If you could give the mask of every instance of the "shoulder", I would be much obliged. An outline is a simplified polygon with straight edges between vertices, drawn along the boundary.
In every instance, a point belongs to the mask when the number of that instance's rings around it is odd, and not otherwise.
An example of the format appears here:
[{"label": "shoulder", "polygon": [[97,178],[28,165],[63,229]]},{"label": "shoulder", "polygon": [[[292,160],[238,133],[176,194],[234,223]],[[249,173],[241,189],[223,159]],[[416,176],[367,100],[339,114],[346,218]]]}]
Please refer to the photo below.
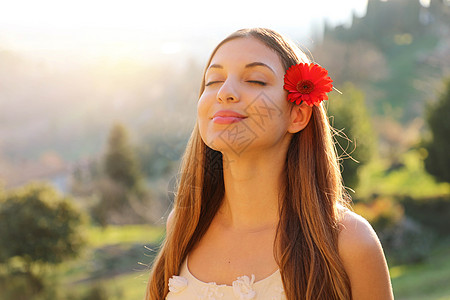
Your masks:
[{"label": "shoulder", "polygon": [[392,291],[387,264],[380,241],[372,227],[367,220],[353,212],[348,210],[343,213],[343,217],[340,223],[340,231],[338,241],[338,251],[347,274],[350,280],[353,297],[355,299],[393,299]]},{"label": "shoulder", "polygon": [[362,250],[378,249],[382,247],[377,236],[371,225],[370,225],[368,221],[359,215],[349,210],[343,211],[343,214],[340,223],[340,231],[338,241],[339,251],[341,255],[352,254],[357,254],[353,252],[364,252]]}]

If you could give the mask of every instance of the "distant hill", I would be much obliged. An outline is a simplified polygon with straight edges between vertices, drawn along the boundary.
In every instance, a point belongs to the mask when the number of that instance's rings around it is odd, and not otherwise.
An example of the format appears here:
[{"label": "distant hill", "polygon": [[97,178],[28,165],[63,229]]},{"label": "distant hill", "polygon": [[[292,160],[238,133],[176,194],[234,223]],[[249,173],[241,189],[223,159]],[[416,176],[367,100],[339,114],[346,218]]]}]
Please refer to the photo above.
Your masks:
[{"label": "distant hill", "polygon": [[450,75],[450,2],[443,0],[431,0],[428,7],[422,6],[418,0],[390,0],[386,1],[376,0],[369,0],[366,15],[360,18],[354,17],[351,26],[347,28],[342,26],[334,28],[326,27],[322,44],[313,51],[314,55],[318,62],[326,66],[335,80],[338,88],[344,81],[352,81],[360,88],[364,90],[367,96],[367,102],[373,114],[378,115],[388,115],[404,123],[422,115],[426,102],[432,99],[443,77]]},{"label": "distant hill", "polygon": [[[201,71],[200,64],[185,58],[185,63],[172,66],[157,64],[152,65],[130,60],[118,61],[103,60],[95,64],[81,64],[76,62],[72,65],[58,68],[53,65],[31,59],[12,52],[0,49],[0,180],[8,184],[16,185],[31,179],[53,176],[69,170],[71,163],[99,155],[103,151],[109,129],[115,121],[121,121],[129,127],[134,145],[150,145],[149,139],[152,135],[163,136],[166,141],[171,141],[174,136],[184,135],[187,128],[192,128],[192,121],[195,117],[198,89]],[[56,158],[49,162],[48,157]],[[57,161],[56,167],[53,161]]]}]

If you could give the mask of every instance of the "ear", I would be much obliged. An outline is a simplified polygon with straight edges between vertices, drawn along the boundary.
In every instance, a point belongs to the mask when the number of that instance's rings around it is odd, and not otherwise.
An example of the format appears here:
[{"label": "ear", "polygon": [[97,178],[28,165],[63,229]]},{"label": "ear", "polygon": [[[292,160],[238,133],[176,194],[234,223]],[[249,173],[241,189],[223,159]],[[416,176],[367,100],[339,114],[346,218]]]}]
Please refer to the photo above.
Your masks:
[{"label": "ear", "polygon": [[311,107],[304,102],[299,105],[294,105],[291,110],[290,115],[290,123],[288,128],[288,132],[292,133],[296,133],[304,129],[307,125],[311,117],[312,111],[312,107]]}]

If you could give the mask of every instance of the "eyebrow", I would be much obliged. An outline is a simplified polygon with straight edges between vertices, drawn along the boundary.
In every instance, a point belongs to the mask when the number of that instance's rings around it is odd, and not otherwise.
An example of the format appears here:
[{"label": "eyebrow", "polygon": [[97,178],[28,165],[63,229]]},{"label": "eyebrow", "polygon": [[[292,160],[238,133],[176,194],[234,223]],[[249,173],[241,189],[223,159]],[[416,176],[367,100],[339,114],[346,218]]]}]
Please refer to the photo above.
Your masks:
[{"label": "eyebrow", "polygon": [[[250,63],[246,65],[245,64],[245,68],[251,68],[253,67],[262,66],[267,68],[275,74],[275,72],[271,67],[264,63],[260,62],[252,62],[254,63]],[[215,68],[219,69],[223,69],[223,66],[219,64],[213,64],[209,66],[208,69]]]}]

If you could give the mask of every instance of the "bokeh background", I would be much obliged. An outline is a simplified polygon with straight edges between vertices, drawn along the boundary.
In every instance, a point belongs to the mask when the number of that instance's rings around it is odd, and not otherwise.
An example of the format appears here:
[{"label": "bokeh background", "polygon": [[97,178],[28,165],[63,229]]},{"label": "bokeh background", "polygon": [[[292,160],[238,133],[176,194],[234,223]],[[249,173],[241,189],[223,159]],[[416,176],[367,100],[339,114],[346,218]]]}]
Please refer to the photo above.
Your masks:
[{"label": "bokeh background", "polygon": [[333,91],[327,104],[340,155],[344,181],[353,200],[354,210],[370,220],[381,240],[389,263],[396,299],[450,299],[450,20],[450,0],[240,1],[213,2],[204,0],[182,1],[94,1],[18,0],[0,3],[0,299],[142,299],[150,265],[164,234],[164,223],[174,199],[180,159],[195,121],[196,107],[201,74],[209,54],[219,41],[235,30],[248,27],[270,27],[293,38],[319,63],[327,68],[341,94]]}]

